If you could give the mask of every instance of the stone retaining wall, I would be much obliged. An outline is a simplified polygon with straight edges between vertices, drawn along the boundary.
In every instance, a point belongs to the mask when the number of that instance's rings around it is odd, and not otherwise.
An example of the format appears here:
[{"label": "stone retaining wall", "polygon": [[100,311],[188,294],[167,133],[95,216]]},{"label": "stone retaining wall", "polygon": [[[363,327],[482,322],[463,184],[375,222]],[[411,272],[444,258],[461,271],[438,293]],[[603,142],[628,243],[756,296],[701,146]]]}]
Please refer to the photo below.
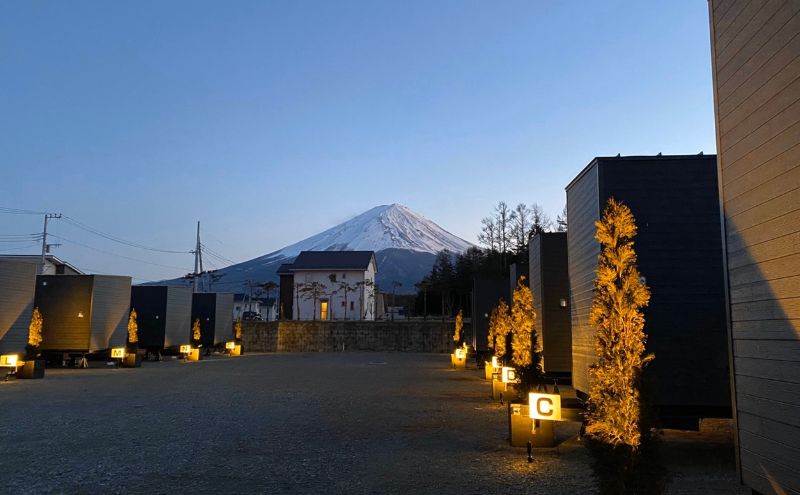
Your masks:
[{"label": "stone retaining wall", "polygon": [[347,321],[300,321],[284,320],[276,322],[248,321],[243,323],[243,344],[245,352],[316,352],[339,351],[388,351],[450,353],[453,347],[452,336],[454,325],[452,321]]}]

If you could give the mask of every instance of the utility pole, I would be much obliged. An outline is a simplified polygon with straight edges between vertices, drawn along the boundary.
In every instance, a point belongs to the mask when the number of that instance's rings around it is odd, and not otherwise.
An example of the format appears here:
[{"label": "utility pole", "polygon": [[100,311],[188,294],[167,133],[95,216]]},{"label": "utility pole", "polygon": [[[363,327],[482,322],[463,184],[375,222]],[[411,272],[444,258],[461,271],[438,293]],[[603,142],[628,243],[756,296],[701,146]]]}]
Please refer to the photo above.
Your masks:
[{"label": "utility pole", "polygon": [[198,292],[198,286],[199,278],[203,272],[202,257],[200,235],[200,223],[198,220],[197,224],[196,247],[194,251],[195,256],[195,260],[193,278],[193,292]]},{"label": "utility pole", "polygon": [[49,251],[49,247],[47,243],[47,228],[49,219],[60,219],[62,216],[62,214],[54,214],[46,213],[44,216],[44,225],[42,243],[42,247],[40,265],[40,275],[44,275],[45,265],[45,254]]}]

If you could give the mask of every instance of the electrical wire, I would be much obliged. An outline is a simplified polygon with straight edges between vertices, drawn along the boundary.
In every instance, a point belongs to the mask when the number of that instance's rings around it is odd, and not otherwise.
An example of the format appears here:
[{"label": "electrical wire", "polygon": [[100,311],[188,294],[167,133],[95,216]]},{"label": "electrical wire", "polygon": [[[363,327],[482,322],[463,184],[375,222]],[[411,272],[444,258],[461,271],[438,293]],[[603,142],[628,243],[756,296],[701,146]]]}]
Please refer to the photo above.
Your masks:
[{"label": "electrical wire", "polygon": [[126,256],[96,248],[58,235],[53,234],[50,236],[56,238],[68,243],[80,246],[98,252],[108,255],[155,266],[185,271],[186,267],[179,267],[172,265],[166,265],[136,258]]},{"label": "electrical wire", "polygon": [[191,251],[168,250],[154,247],[126,240],[123,239],[91,227],[68,216],[64,216],[62,219],[71,225],[108,240],[132,247],[149,251],[173,254],[184,254],[191,253]]},{"label": "electrical wire", "polygon": [[0,213],[11,214],[16,214],[39,215],[43,215],[47,213],[45,212],[30,210],[20,209],[0,206]]}]

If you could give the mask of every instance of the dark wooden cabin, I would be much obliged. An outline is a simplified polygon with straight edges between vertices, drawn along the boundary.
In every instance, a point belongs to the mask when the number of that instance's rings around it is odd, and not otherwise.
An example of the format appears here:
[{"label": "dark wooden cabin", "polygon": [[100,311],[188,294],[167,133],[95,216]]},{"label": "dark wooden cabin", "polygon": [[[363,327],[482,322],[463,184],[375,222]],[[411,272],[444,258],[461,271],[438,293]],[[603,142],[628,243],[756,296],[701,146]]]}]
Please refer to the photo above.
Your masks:
[{"label": "dark wooden cabin", "polygon": [[534,235],[529,244],[529,284],[534,297],[534,306],[537,316],[537,327],[541,336],[545,369],[548,375],[570,378],[572,370],[572,343],[571,320],[569,305],[569,280],[567,254],[567,232],[547,232]]},{"label": "dark wooden cabin", "polygon": [[36,263],[0,260],[0,354],[22,354],[27,343],[29,326],[33,309],[37,272],[40,266]]},{"label": "dark wooden cabin", "polygon": [[472,320],[475,346],[476,350],[483,353],[488,351],[488,338],[489,316],[493,308],[496,307],[501,297],[510,307],[511,303],[509,288],[509,279],[506,277],[476,277],[473,281],[473,316]]},{"label": "dark wooden cabin", "polygon": [[137,313],[139,347],[154,350],[158,350],[176,347],[190,342],[189,337],[191,326],[192,292],[191,287],[171,286],[133,286],[131,293],[130,309],[135,309]]},{"label": "dark wooden cabin", "polygon": [[[200,320],[201,334],[200,342],[205,348],[233,340],[233,293],[193,293],[192,298],[191,321]],[[191,339],[191,325],[188,335]]]},{"label": "dark wooden cabin", "polygon": [[292,265],[291,262],[280,266],[276,273],[279,277],[279,296],[278,305],[279,319],[289,320],[293,319],[294,300],[295,296],[294,291],[294,274],[291,269]]},{"label": "dark wooden cabin", "polygon": [[43,337],[41,349],[47,351],[95,352],[125,345],[127,337],[127,325],[129,313],[131,286],[131,278],[126,276],[92,275],[41,275],[37,277],[35,300],[35,306],[39,308],[43,318]]},{"label": "dark wooden cabin", "polygon": [[597,221],[609,198],[615,198],[630,207],[636,219],[638,231],[635,241],[639,269],[652,293],[651,302],[644,312],[646,320],[647,350],[655,354],[655,359],[646,369],[645,376],[653,404],[659,410],[662,420],[677,425],[685,418],[731,416],[723,268],[717,189],[716,155],[606,157],[595,158],[566,188],[569,219],[567,238],[572,326],[573,383],[578,392],[586,393],[589,389],[588,369],[594,361],[594,331],[588,320],[594,290],[595,270],[601,245],[594,239]]}]

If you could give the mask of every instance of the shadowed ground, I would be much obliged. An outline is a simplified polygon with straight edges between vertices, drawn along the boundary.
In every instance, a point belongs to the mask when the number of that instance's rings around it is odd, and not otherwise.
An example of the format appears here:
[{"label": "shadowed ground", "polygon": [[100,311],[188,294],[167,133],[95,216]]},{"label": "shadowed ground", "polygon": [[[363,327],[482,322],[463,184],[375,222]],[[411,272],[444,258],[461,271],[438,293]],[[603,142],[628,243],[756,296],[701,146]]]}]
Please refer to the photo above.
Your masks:
[{"label": "shadowed ground", "polygon": [[[1,383],[2,410],[0,471],[6,492],[130,493],[229,492],[306,493],[587,493],[593,490],[589,458],[575,437],[577,423],[559,424],[560,448],[538,451],[534,464],[527,464],[525,450],[508,447],[506,410],[489,400],[490,387],[476,371],[451,371],[448,355],[383,353],[250,354],[239,358],[213,358],[197,363],[167,362],[146,364],[140,369],[48,370],[46,379]],[[674,493],[733,493],[736,489],[731,447],[724,433],[710,436],[692,461],[696,434],[680,434],[674,449]]]}]

